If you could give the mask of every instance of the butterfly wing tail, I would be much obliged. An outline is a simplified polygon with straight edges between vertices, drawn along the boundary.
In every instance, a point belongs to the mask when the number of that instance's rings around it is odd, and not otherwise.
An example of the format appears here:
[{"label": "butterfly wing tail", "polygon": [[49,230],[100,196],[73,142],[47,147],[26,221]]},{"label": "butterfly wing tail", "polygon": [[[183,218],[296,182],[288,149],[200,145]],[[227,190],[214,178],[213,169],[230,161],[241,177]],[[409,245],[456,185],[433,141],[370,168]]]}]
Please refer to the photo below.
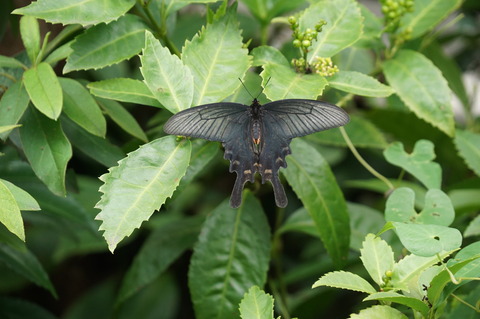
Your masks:
[{"label": "butterfly wing tail", "polygon": [[288,202],[283,186],[281,183],[277,174],[275,174],[271,177],[273,177],[270,181],[273,187],[275,200],[277,206],[283,208],[287,206]]},{"label": "butterfly wing tail", "polygon": [[241,205],[242,201],[242,192],[246,181],[238,176],[237,177],[232,192],[230,200],[230,206],[233,208],[237,208]]}]

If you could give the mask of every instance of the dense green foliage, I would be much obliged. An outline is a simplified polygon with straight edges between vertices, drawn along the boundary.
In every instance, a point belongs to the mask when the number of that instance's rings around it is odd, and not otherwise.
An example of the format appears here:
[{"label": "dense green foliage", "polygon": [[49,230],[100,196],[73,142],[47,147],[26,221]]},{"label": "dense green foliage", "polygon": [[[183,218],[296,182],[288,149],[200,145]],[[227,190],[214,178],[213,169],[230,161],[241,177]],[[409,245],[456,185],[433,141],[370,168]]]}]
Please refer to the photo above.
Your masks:
[{"label": "dense green foliage", "polygon": [[[475,1],[447,0],[316,0],[302,1],[280,0],[107,0],[103,1],[39,0],[7,13],[13,1],[8,0],[1,12],[0,37],[8,27],[25,49],[14,57],[0,55],[0,318],[240,318],[245,319],[302,318],[475,318],[480,310],[480,113],[472,108],[476,103],[464,85],[464,75],[478,67],[479,27],[473,13],[480,7]],[[275,208],[271,185],[248,184],[241,207],[233,210],[227,203],[233,180],[218,143],[165,135],[161,127],[172,114],[193,106],[227,100],[249,104],[252,98],[238,79],[262,102],[290,98],[319,98],[345,108],[352,118],[347,126],[292,140],[287,169],[280,170],[290,203],[286,209]],[[41,21],[64,25],[55,32],[39,32],[52,26]],[[457,49],[447,57],[444,50],[453,44]]]}]

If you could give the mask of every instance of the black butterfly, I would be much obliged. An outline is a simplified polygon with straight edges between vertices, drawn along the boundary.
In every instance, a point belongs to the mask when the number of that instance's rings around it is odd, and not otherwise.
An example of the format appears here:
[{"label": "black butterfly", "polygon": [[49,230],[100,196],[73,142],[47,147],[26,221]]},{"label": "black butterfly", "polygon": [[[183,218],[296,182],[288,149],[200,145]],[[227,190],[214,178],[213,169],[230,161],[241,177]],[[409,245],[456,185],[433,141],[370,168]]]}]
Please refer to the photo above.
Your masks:
[{"label": "black butterfly", "polygon": [[276,205],[283,208],[288,204],[284,189],[278,177],[278,168],[287,166],[285,158],[291,152],[289,145],[292,138],[303,136],[347,124],[349,120],[348,114],[342,109],[334,105],[316,100],[296,99],[289,99],[270,102],[262,106],[255,97],[250,106],[237,103],[220,102],[193,107],[182,111],[171,117],[164,126],[164,131],[168,134],[201,138],[212,141],[222,142],[225,149],[224,158],[230,161],[230,172],[236,171],[237,177],[231,196],[230,205],[234,208],[240,207],[242,200],[242,191],[246,181],[254,182],[254,176],[257,171],[261,174],[262,182],[270,181],[273,187]]}]

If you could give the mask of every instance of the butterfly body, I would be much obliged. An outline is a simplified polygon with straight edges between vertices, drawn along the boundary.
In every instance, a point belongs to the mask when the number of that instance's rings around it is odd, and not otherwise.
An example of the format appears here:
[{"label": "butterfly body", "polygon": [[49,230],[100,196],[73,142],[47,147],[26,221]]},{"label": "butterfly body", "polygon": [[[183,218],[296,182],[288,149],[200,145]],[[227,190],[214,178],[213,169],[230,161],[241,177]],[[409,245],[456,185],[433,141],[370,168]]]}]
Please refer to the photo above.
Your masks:
[{"label": "butterfly body", "polygon": [[237,103],[222,102],[198,106],[180,112],[170,118],[164,126],[164,131],[169,134],[202,138],[208,140],[222,142],[225,150],[224,158],[230,161],[230,172],[236,172],[237,178],[232,192],[230,204],[233,208],[241,205],[243,188],[246,181],[254,182],[254,177],[257,172],[262,176],[262,184],[269,180],[273,187],[276,205],[283,208],[288,204],[285,192],[278,175],[279,168],[287,166],[285,158],[291,152],[289,145],[292,138],[306,135],[346,124],[349,120],[347,113],[340,108],[334,105],[314,100],[291,99],[275,101],[261,105],[255,98],[250,106]]}]

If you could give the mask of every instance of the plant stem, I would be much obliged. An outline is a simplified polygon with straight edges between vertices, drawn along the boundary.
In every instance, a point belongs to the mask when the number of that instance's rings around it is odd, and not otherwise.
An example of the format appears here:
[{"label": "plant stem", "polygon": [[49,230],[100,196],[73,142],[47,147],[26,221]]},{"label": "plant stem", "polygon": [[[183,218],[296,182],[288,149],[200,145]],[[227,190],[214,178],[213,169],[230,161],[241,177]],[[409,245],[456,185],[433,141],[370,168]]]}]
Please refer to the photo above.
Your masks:
[{"label": "plant stem", "polygon": [[275,282],[271,279],[269,282],[270,289],[271,289],[274,296],[274,298],[277,303],[284,318],[285,319],[291,319],[291,317],[289,313],[283,297],[277,288]]},{"label": "plant stem", "polygon": [[452,293],[452,297],[466,306],[472,309],[478,313],[480,313],[480,309],[475,307]]},{"label": "plant stem", "polygon": [[163,20],[161,25],[156,21],[149,7],[150,6],[145,6],[144,9],[146,15],[151,23],[157,31],[157,33],[160,38],[164,43],[167,48],[169,48],[170,52],[180,57],[180,52],[173,42],[168,38],[166,25],[166,21],[167,17],[165,15],[163,10],[161,15]]},{"label": "plant stem", "polygon": [[359,153],[351,141],[349,137],[344,128],[345,127],[340,127],[340,131],[347,145],[353,154],[360,163],[373,175],[385,183],[388,187],[389,188],[387,192],[392,190],[395,188],[393,184],[384,176],[382,175],[378,172],[371,166],[367,163]]}]

